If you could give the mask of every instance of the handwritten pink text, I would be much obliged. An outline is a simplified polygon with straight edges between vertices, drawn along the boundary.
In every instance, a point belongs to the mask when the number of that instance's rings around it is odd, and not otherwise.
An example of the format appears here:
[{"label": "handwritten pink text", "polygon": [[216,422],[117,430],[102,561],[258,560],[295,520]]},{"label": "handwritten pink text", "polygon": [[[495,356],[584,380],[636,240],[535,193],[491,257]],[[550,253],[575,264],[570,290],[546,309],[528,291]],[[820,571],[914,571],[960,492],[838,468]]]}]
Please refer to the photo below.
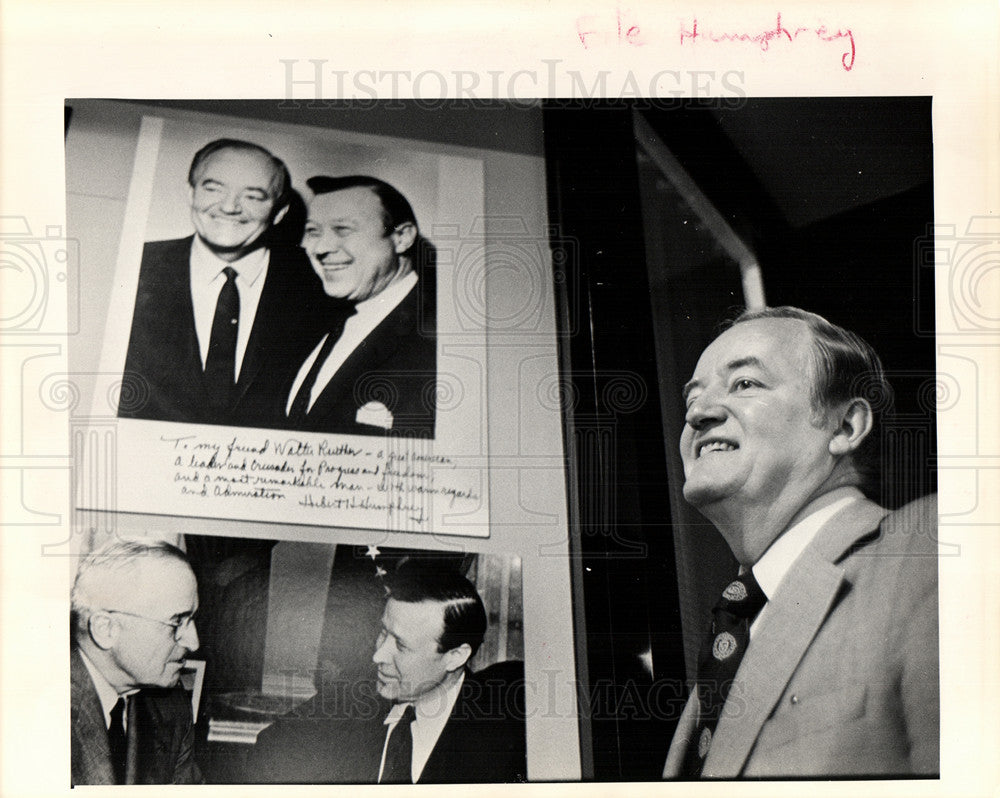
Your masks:
[{"label": "handwritten pink text", "polygon": [[783,23],[780,11],[775,26],[760,32],[746,32],[742,31],[722,32],[714,30],[706,32],[699,30],[698,21],[695,17],[689,30],[682,24],[680,32],[680,42],[682,46],[687,42],[708,41],[716,43],[733,42],[748,42],[758,44],[762,51],[767,51],[773,41],[782,41],[795,42],[800,35],[814,35],[820,40],[830,42],[846,39],[850,48],[841,55],[841,62],[845,71],[851,71],[855,61],[855,37],[850,28],[833,31],[823,25],[815,28],[803,27],[788,28]]}]

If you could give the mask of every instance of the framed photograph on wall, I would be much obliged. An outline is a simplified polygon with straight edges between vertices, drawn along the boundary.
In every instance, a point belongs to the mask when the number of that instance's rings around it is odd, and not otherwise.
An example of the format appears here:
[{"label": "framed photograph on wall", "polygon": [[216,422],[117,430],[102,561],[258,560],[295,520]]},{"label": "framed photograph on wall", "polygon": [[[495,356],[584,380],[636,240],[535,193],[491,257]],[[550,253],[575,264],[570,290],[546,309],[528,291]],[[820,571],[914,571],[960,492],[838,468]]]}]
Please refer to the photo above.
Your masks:
[{"label": "framed photograph on wall", "polygon": [[[95,259],[87,265],[99,283],[89,309],[106,302],[106,322],[100,346],[76,348],[76,369],[93,375],[89,403],[73,433],[80,466],[76,501],[79,508],[478,536],[489,535],[483,234],[484,166],[473,150],[423,148],[412,140],[224,116],[208,103],[205,111],[123,112],[120,103],[78,100],[89,112],[66,142],[70,224],[91,222],[118,245],[114,265]],[[96,217],[89,191],[121,196],[121,215]],[[121,156],[135,151],[128,168]]]}]

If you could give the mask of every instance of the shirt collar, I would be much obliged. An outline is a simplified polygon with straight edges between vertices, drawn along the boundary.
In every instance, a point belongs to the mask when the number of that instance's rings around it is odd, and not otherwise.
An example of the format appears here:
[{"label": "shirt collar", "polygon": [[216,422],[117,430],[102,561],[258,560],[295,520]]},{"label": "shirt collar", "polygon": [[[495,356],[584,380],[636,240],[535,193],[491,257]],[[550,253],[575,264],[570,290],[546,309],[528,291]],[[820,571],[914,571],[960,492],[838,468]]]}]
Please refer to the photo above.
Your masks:
[{"label": "shirt collar", "polygon": [[106,724],[110,724],[110,713],[120,697],[127,697],[139,693],[138,688],[119,693],[107,680],[94,664],[80,648],[78,652],[91,677],[92,682],[97,693],[104,714]]},{"label": "shirt collar", "polygon": [[818,506],[796,522],[777,538],[752,568],[753,575],[770,602],[781,582],[799,556],[812,541],[823,526],[837,513],[850,504],[863,498],[862,494],[856,487],[842,487],[825,494],[813,503]]},{"label": "shirt collar", "polygon": [[269,261],[269,251],[267,247],[259,247],[233,262],[226,262],[217,257],[196,233],[193,240],[191,255],[191,267],[192,281],[198,281],[206,284],[214,281],[225,267],[230,266],[236,270],[240,279],[249,285],[253,285],[260,277]]},{"label": "shirt collar", "polygon": [[370,315],[386,315],[398,305],[416,284],[418,280],[416,272],[411,272],[393,283],[377,294],[365,300],[355,304],[355,311],[357,316],[362,317]]},{"label": "shirt collar", "polygon": [[442,690],[433,690],[419,697],[413,701],[393,704],[384,721],[384,725],[392,725],[398,722],[408,706],[413,705],[415,712],[415,723],[424,720],[440,720],[443,727],[453,708],[463,684],[465,676],[464,671],[454,684]]}]

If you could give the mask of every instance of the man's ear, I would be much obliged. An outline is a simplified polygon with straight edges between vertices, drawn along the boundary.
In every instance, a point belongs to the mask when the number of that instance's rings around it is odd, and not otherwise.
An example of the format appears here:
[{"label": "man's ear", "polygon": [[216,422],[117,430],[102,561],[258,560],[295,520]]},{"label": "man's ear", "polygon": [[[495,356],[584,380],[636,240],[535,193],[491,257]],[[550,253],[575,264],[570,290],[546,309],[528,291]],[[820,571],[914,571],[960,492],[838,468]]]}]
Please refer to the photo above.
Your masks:
[{"label": "man's ear", "polygon": [[272,226],[279,224],[288,212],[290,208],[290,204],[286,204],[278,210],[275,214],[271,222]]},{"label": "man's ear", "polygon": [[96,646],[103,650],[110,649],[116,642],[120,629],[119,625],[110,614],[103,612],[94,612],[89,618],[87,623],[89,635]]},{"label": "man's ear", "polygon": [[859,397],[852,399],[838,411],[837,419],[838,425],[829,444],[829,450],[831,454],[838,457],[854,452],[861,444],[871,431],[873,426],[873,412],[868,401]]},{"label": "man's ear", "polygon": [[471,656],[472,652],[470,645],[465,642],[445,653],[445,664],[448,672],[453,672],[465,666]]},{"label": "man's ear", "polygon": [[395,251],[397,255],[401,254],[409,250],[415,241],[418,233],[417,226],[410,222],[404,222],[396,227],[390,235],[393,241]]}]

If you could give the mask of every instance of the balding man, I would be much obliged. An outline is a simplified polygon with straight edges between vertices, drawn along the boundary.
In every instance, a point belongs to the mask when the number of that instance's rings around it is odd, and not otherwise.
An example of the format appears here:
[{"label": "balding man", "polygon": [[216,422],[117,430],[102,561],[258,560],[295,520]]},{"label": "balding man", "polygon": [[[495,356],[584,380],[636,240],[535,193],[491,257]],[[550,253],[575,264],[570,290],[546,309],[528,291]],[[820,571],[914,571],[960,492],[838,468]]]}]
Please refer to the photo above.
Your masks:
[{"label": "balding man", "polygon": [[178,684],[186,656],[200,645],[193,617],[198,607],[197,582],[183,552],[167,543],[116,542],[88,555],[79,566],[71,597],[71,762],[72,784],[131,784],[196,783],[201,777],[192,757],[194,737],[191,698]]},{"label": "balding man", "polygon": [[190,212],[194,235],[179,239],[146,243],[143,254],[118,413],[119,417],[260,427],[273,426],[282,419],[272,411],[273,397],[284,383],[286,367],[304,358],[316,337],[318,314],[326,298],[301,249],[274,241],[273,229],[287,214],[293,192],[286,164],[260,145],[236,139],[219,139],[206,144],[194,156],[188,173]]},{"label": "balding man", "polygon": [[717,527],[742,567],[723,591],[701,649],[697,682],[668,753],[664,777],[708,778],[926,776],[938,772],[939,741],[936,504],[930,497],[891,513],[863,496],[859,488],[880,455],[876,413],[867,397],[889,395],[880,360],[866,341],[816,315],[790,306],[744,313],[704,351],[684,392],[687,410],[680,446],[684,467],[684,497]]}]

